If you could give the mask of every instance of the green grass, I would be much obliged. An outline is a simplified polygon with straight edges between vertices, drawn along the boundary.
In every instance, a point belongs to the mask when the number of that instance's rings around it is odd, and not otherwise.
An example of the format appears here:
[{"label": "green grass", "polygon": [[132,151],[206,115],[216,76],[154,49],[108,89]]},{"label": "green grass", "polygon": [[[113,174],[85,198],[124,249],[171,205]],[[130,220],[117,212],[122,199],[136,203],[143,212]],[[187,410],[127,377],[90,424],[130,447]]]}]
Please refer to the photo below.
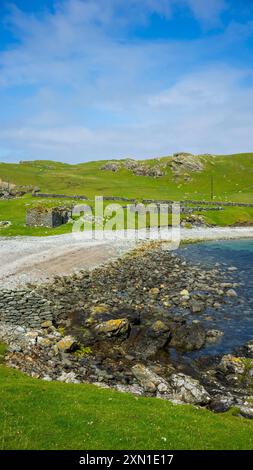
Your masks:
[{"label": "green grass", "polygon": [[1,402],[0,415],[0,449],[109,449],[243,449],[253,449],[253,422],[233,415],[233,413],[217,414],[187,405],[180,406],[158,399],[138,397],[109,390],[103,390],[91,385],[82,384],[78,385],[53,382],[49,383],[28,377],[18,371],[0,365],[0,398]]},{"label": "green grass", "polygon": [[3,343],[0,343],[0,364],[3,363],[4,359],[4,356],[7,350],[7,346]]},{"label": "green grass", "polygon": [[[157,179],[143,176],[137,176],[125,169],[115,172],[99,170],[104,162],[91,162],[75,165],[71,165],[58,162],[38,161],[15,164],[0,163],[0,179],[21,185],[28,185],[39,186],[42,192],[61,193],[72,195],[84,195],[93,200],[95,195],[128,197],[140,200],[144,198],[151,199],[171,199],[176,201],[185,199],[204,200],[210,200],[210,179],[212,174],[214,181],[214,195],[216,200],[239,202],[253,202],[253,154],[239,154],[229,156],[205,157],[204,171],[197,173],[191,173],[191,181],[185,181],[183,177],[176,181],[173,177],[170,166],[171,157],[165,157],[160,160],[168,164],[165,176]],[[11,220],[12,227],[0,229],[0,235],[54,235],[71,231],[71,226],[67,225],[54,229],[34,228],[25,227],[25,213],[27,208],[39,203],[41,198],[33,198],[29,195],[13,200],[0,200],[0,220]],[[228,208],[221,212],[210,212],[205,216],[210,223],[220,225],[234,225],[238,223],[253,223],[253,210],[245,208]],[[67,205],[68,199],[51,200],[51,205]],[[154,165],[155,159],[144,161],[150,166]],[[45,199],[40,202],[49,204]]]}]

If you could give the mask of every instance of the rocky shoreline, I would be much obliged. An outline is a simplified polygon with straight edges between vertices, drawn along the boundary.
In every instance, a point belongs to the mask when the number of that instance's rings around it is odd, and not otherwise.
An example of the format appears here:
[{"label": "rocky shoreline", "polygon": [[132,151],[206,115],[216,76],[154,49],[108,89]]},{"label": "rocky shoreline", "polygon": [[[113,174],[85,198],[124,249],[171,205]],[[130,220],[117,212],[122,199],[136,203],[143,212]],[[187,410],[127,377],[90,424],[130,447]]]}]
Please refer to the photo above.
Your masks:
[{"label": "rocky shoreline", "polygon": [[16,326],[10,323],[0,322],[0,339],[10,346],[5,360],[9,366],[17,368],[34,377],[49,381],[54,380],[75,383],[92,383],[104,387],[111,387],[121,391],[171,400],[177,403],[190,403],[221,412],[234,406],[242,416],[253,417],[253,340],[239,350],[223,356],[209,356],[185,361],[185,355],[204,348],[206,344],[219,340],[223,334],[222,330],[206,329],[203,320],[211,310],[214,316],[225,304],[234,309],[240,300],[237,293],[236,271],[234,267],[214,266],[210,269],[188,263],[178,255],[155,245],[151,247],[145,246],[103,267],[67,276],[55,278],[54,282],[38,288],[49,302],[62,298],[65,306],[52,320],[42,321],[40,326],[32,329],[24,325]]}]

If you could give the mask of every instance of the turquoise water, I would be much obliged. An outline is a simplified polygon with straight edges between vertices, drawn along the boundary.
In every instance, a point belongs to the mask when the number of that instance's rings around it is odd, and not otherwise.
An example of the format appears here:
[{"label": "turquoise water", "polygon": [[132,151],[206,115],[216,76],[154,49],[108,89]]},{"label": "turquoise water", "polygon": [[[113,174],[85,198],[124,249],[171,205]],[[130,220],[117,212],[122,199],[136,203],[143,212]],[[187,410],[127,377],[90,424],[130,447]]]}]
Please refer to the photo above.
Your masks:
[{"label": "turquoise water", "polygon": [[[207,267],[213,267],[217,262],[222,267],[234,266],[238,270],[229,274],[230,279],[241,284],[235,288],[239,298],[228,300],[219,311],[209,308],[202,314],[193,316],[195,319],[199,319],[207,329],[218,329],[224,331],[224,336],[216,343],[208,345],[200,351],[192,354],[194,357],[202,355],[225,354],[231,352],[253,338],[253,240],[222,241],[201,243],[187,246],[180,249],[179,251],[186,260]],[[224,282],[228,281],[226,276]]]}]

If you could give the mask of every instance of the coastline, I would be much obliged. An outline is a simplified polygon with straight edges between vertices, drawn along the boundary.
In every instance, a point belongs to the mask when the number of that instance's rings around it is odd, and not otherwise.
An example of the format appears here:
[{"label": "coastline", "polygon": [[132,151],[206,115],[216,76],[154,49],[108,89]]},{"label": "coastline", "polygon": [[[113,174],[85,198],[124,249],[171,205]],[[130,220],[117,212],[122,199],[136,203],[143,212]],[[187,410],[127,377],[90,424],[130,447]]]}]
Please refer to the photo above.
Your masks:
[{"label": "coastline", "polygon": [[[87,241],[72,234],[67,234],[45,237],[0,237],[0,255],[1,259],[0,278],[2,288],[12,288],[29,283],[38,283],[50,281],[55,276],[66,275],[86,269],[92,269],[118,258],[137,246],[133,237],[125,240],[115,232],[111,232],[112,236],[102,240]],[[179,243],[183,244],[206,241],[241,239],[253,239],[253,227],[200,227],[189,229],[182,228],[176,235],[176,240],[171,249],[179,248]],[[139,243],[150,242],[149,233],[141,230],[139,234]],[[171,242],[172,230],[166,230],[166,238],[163,228],[161,232],[166,243]]]},{"label": "coastline", "polygon": [[[240,284],[236,267],[230,265],[232,260],[228,259],[228,263],[213,263],[210,267],[184,259],[157,244],[141,246],[124,257],[92,271],[59,277],[49,285],[27,286],[26,290],[4,291],[2,313],[4,321],[0,326],[0,336],[10,345],[6,359],[7,365],[23,371],[27,374],[45,381],[57,381],[76,384],[87,383],[141,396],[162,398],[174,403],[186,403],[209,408],[214,411],[227,411],[233,406],[238,408],[244,417],[252,417],[252,406],[247,399],[251,397],[252,340],[246,336],[239,344],[231,342],[231,326],[237,332],[237,316],[235,311],[240,308]],[[208,355],[208,361],[205,360],[206,349],[226,337],[229,333],[229,348]],[[244,326],[248,334],[249,325],[246,318]],[[220,316],[224,317],[224,323],[220,323]]]}]

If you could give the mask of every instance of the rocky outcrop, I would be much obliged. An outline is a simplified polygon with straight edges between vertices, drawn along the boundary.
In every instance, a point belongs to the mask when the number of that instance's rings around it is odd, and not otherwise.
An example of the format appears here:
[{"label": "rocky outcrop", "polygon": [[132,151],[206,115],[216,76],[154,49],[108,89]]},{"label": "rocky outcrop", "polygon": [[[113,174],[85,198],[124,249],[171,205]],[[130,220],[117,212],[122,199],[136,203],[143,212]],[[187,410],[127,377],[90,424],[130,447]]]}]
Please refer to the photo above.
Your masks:
[{"label": "rocky outcrop", "polygon": [[107,162],[107,163],[103,165],[100,169],[106,171],[110,171],[115,172],[119,171],[119,170],[121,166],[120,162]]},{"label": "rocky outcrop", "polygon": [[153,165],[130,159],[127,160],[114,162],[110,161],[104,164],[100,169],[104,171],[108,171],[115,172],[119,171],[121,169],[126,169],[130,171],[134,174],[138,176],[146,176],[156,178],[164,176],[165,174],[166,165],[162,165],[159,160]]},{"label": "rocky outcrop", "polygon": [[4,181],[0,179],[0,199],[9,199],[22,196],[23,195],[27,193],[31,193],[34,189],[34,187],[29,185],[18,185],[8,182]]},{"label": "rocky outcrop", "polygon": [[168,323],[161,320],[157,320],[149,326],[145,324],[141,325],[133,325],[131,331],[129,338],[124,345],[125,350],[130,353],[134,351],[135,355],[146,359],[155,356],[159,351],[163,350],[169,342],[171,335],[170,327]]},{"label": "rocky outcrop", "polygon": [[174,399],[187,403],[203,405],[207,404],[211,400],[210,396],[205,389],[199,382],[199,381],[193,378],[181,373],[177,374],[174,374],[171,376],[170,385],[172,389]]},{"label": "rocky outcrop", "polygon": [[133,374],[138,381],[146,392],[149,392],[154,393],[158,390],[160,389],[161,390],[168,391],[169,386],[168,386],[167,382],[154,372],[153,372],[142,364],[136,364],[132,369]]},{"label": "rocky outcrop", "polygon": [[132,369],[134,375],[140,384],[146,392],[155,393],[159,396],[168,398],[176,402],[182,403],[199,404],[203,405],[208,403],[210,401],[210,397],[204,387],[200,384],[198,380],[192,378],[182,373],[173,374],[166,380],[165,380],[153,371],[141,364],[136,364]]},{"label": "rocky outcrop", "polygon": [[171,167],[173,172],[175,176],[179,176],[186,175],[189,173],[195,172],[199,172],[203,171],[204,167],[204,162],[202,157],[183,152],[184,153],[176,153],[173,155]]}]

